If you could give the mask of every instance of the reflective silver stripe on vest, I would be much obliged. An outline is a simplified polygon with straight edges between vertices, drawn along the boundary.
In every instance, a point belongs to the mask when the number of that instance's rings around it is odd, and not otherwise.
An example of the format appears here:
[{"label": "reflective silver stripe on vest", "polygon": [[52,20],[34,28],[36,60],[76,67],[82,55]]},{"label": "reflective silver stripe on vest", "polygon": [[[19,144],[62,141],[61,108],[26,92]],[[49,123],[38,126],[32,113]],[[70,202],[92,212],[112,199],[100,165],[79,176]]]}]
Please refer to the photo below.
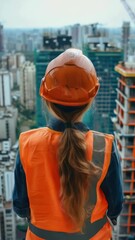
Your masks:
[{"label": "reflective silver stripe on vest", "polygon": [[104,161],[105,147],[105,138],[103,134],[99,134],[94,132],[93,135],[93,152],[92,161],[93,161],[95,165],[100,166],[98,167],[103,168]]},{"label": "reflective silver stripe on vest", "polygon": [[[94,132],[93,135],[93,150],[92,161],[96,166],[101,168],[101,170],[103,169],[105,153],[105,138],[103,134],[98,133]],[[97,199],[96,186],[101,176],[102,172],[102,170],[98,178],[94,178],[91,184],[90,194],[89,196],[88,203],[89,201],[92,207],[90,208],[93,209],[95,207]]]},{"label": "reflective silver stripe on vest", "polygon": [[105,217],[93,223],[90,223],[88,219],[86,222],[85,229],[85,234],[77,233],[66,233],[62,232],[50,231],[42,229],[39,228],[30,223],[29,222],[29,227],[30,231],[34,233],[37,236],[43,239],[48,240],[88,240],[94,236],[97,232],[101,230],[104,225],[107,221],[106,215]]},{"label": "reflective silver stripe on vest", "polygon": [[[103,218],[99,220],[94,222],[95,223],[90,223],[89,219],[86,220],[85,227],[85,232],[84,234],[78,233],[68,233],[52,231],[41,229],[35,226],[31,223],[29,223],[29,228],[34,234],[43,239],[48,240],[88,240],[94,236],[97,232],[101,230],[101,229],[107,221],[107,219],[105,215]],[[94,164],[102,169],[104,164],[105,146],[105,139],[104,135],[93,132],[93,151],[92,160]],[[94,207],[97,199],[96,192],[96,186],[101,176],[101,174],[97,180],[92,183],[92,187],[90,197],[90,202],[92,203],[93,209]]]}]

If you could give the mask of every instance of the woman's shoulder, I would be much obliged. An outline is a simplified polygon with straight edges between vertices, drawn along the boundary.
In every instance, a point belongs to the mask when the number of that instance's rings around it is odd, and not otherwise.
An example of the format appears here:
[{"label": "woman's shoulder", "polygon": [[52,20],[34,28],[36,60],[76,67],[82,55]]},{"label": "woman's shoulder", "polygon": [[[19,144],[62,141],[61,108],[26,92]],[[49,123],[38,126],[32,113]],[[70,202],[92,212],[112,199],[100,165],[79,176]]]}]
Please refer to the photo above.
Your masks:
[{"label": "woman's shoulder", "polygon": [[27,137],[31,136],[34,137],[35,135],[39,135],[43,133],[44,131],[45,133],[46,127],[42,127],[40,128],[30,129],[30,130],[20,133],[20,137],[19,138],[23,137]]}]

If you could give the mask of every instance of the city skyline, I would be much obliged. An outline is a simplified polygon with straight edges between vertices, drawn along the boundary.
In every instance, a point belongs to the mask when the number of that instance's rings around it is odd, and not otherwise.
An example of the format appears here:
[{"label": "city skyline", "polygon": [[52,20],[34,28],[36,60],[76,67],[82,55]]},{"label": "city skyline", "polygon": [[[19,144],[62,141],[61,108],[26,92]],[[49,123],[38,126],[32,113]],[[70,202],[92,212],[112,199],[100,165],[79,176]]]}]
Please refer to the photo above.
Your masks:
[{"label": "city skyline", "polygon": [[[134,23],[127,12],[122,3],[121,0],[101,0],[103,1],[97,0],[93,1],[91,0],[87,0],[79,2],[79,4],[77,0],[71,1],[72,0],[66,1],[61,0],[57,1],[52,0],[48,1],[44,0],[33,0],[35,1],[30,0],[28,1],[24,0],[23,2],[19,0],[2,0],[1,3],[0,14],[1,18],[0,20],[2,24],[3,24],[5,28],[29,28],[56,27],[60,27],[74,24],[78,23],[82,24],[87,24],[95,22],[101,23],[105,27],[118,27],[122,26],[122,21],[131,21],[131,26],[135,27]],[[127,0],[127,2],[133,11],[135,12],[135,0]]]}]

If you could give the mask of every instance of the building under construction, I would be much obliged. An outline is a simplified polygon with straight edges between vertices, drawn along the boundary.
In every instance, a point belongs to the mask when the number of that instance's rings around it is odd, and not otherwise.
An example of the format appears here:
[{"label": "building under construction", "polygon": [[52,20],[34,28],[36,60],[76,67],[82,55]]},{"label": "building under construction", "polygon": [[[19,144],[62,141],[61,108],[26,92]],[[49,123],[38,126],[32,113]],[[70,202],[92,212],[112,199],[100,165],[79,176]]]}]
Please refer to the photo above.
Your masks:
[{"label": "building under construction", "polygon": [[135,59],[130,59],[130,61],[120,64],[115,67],[116,72],[119,73],[117,93],[116,108],[115,112],[116,116],[115,123],[116,131],[115,133],[119,151],[120,157],[122,161],[123,179],[123,183],[124,199],[125,199],[122,212],[119,218],[118,230],[117,234],[116,239],[120,240],[135,239]]}]

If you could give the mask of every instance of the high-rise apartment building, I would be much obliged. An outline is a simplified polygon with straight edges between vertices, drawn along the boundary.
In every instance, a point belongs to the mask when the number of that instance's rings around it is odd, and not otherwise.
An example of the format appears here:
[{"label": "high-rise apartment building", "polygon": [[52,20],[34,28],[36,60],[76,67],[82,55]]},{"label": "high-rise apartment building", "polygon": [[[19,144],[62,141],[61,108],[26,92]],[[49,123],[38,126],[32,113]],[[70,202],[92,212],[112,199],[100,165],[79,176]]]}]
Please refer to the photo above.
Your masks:
[{"label": "high-rise apartment building", "polygon": [[14,173],[13,173],[15,158],[14,152],[11,148],[10,141],[6,139],[1,139],[0,144],[0,240],[16,240],[16,221],[12,206],[12,196],[14,181]]},{"label": "high-rise apartment building", "polygon": [[2,175],[0,170],[0,240],[4,239],[5,238],[4,225],[4,216],[3,201],[3,193],[2,189],[3,191],[2,184]]},{"label": "high-rise apartment building", "polygon": [[4,211],[3,206],[0,205],[0,240],[5,240],[5,236],[4,223]]},{"label": "high-rise apartment building", "polygon": [[129,51],[129,44],[130,30],[130,22],[123,22],[122,31],[122,48],[124,52],[124,61],[126,61],[128,57]]},{"label": "high-rise apartment building", "polygon": [[[15,89],[19,89],[20,83],[20,69],[25,62],[25,56],[21,53],[12,53],[8,54],[4,54],[0,59],[0,76],[9,74],[10,90]],[[6,86],[7,95],[8,97],[8,90]],[[6,79],[6,84],[8,84],[7,81]],[[3,79],[5,78],[4,76]]]},{"label": "high-rise apartment building", "polygon": [[0,52],[3,52],[4,50],[4,37],[3,26],[4,25],[0,24]]},{"label": "high-rise apartment building", "polygon": [[114,69],[115,65],[121,60],[122,60],[123,54],[121,50],[114,47],[110,47],[109,44],[108,39],[105,37],[101,39],[101,37],[94,37],[90,39],[89,47],[85,49],[84,48],[84,52],[87,56],[93,63],[95,67],[100,84],[100,88],[97,96],[96,97],[93,107],[87,112],[84,118],[84,122],[85,120],[91,129],[92,128],[95,130],[104,132],[108,133],[112,133],[113,131],[113,125],[111,119],[111,118],[114,114],[113,110],[114,110],[116,103],[115,104],[116,94],[117,80],[116,78],[117,74]]},{"label": "high-rise apartment building", "polygon": [[5,239],[3,240],[12,240],[16,239],[16,228],[15,219],[15,215],[13,211],[12,204],[12,202],[8,202],[4,204],[4,221],[5,235]]},{"label": "high-rise apartment building", "polygon": [[119,218],[117,239],[120,240],[135,239],[135,60],[128,62],[123,63],[125,64],[120,64],[116,65],[115,69],[117,73],[119,73],[117,93],[116,108],[115,112],[116,116],[115,123],[116,132],[115,133],[120,157],[122,161],[123,179],[123,183],[124,197],[125,199],[122,212]]},{"label": "high-rise apartment building", "polygon": [[5,152],[10,151],[11,146],[11,142],[10,139],[1,139],[0,137],[0,152]]},{"label": "high-rise apartment building", "polygon": [[82,26],[79,24],[74,24],[72,27],[72,45],[73,47],[81,49],[82,47]]},{"label": "high-rise apartment building", "polygon": [[24,54],[20,53],[16,53],[15,56],[16,54],[16,68],[20,68],[25,62],[25,58]]},{"label": "high-rise apartment building", "polygon": [[6,142],[8,146],[9,144],[7,140],[1,140],[0,159],[0,240],[16,240],[16,226],[15,215],[12,208],[12,195],[14,179],[13,172],[14,162],[10,155],[12,155],[10,151],[11,149],[5,145]]},{"label": "high-rise apartment building", "polygon": [[21,103],[26,109],[31,110],[35,110],[35,98],[36,100],[35,91],[35,67],[33,63],[26,61],[22,67],[20,69],[20,93]]},{"label": "high-rise apartment building", "polygon": [[4,194],[5,196],[5,201],[7,202],[12,201],[12,195],[14,183],[14,175],[13,171],[6,171],[4,174],[4,184],[5,188],[4,186],[5,194]]},{"label": "high-rise apartment building", "polygon": [[8,54],[4,54],[0,59],[0,68],[2,68],[2,70],[7,70],[16,69],[20,67],[24,64],[25,60],[25,58],[24,54],[20,53],[12,53]]},{"label": "high-rise apartment building", "polygon": [[13,108],[8,108],[6,109],[2,108],[4,109],[0,109],[0,139],[10,139],[11,141],[11,145],[15,144],[16,140],[16,133],[17,119],[18,113],[17,109]]},{"label": "high-rise apartment building", "polygon": [[0,70],[0,107],[4,107],[12,105],[11,104],[11,76],[9,72],[7,71]]},{"label": "high-rise apartment building", "polygon": [[0,205],[1,207],[2,198],[1,200],[2,194],[2,185],[1,174],[0,176]]}]

